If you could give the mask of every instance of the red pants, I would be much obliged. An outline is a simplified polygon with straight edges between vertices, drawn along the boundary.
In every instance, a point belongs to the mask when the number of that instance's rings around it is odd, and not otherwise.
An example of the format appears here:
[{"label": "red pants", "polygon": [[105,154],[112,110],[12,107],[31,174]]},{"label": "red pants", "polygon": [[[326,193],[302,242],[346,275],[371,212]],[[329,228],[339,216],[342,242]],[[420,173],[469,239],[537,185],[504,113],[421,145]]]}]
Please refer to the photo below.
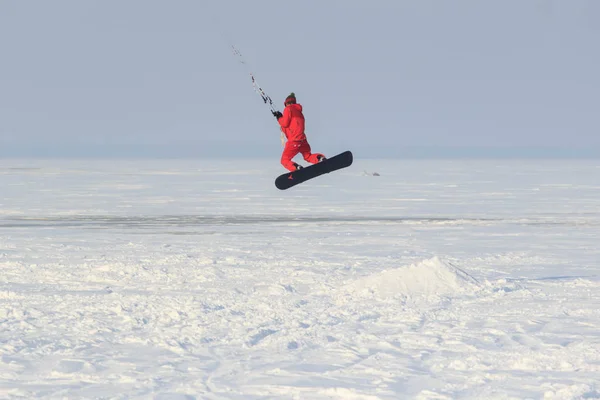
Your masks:
[{"label": "red pants", "polygon": [[299,153],[301,153],[305,161],[314,164],[319,163],[318,156],[324,156],[319,153],[311,153],[311,148],[309,144],[306,140],[301,141],[287,141],[281,159],[281,163],[284,167],[290,171],[296,171],[296,164],[291,160]]}]

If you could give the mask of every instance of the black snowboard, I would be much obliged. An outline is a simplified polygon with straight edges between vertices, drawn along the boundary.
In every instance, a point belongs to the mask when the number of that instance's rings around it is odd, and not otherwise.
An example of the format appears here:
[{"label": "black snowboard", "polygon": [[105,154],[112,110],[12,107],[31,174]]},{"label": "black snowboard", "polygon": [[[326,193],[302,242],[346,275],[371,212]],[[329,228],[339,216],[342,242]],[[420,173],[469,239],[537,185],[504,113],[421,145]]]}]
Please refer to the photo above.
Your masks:
[{"label": "black snowboard", "polygon": [[284,190],[321,175],[327,173],[347,167],[351,165],[353,161],[353,155],[349,150],[344,152],[316,164],[310,165],[299,170],[283,174],[276,178],[275,183],[276,187],[281,190]]}]

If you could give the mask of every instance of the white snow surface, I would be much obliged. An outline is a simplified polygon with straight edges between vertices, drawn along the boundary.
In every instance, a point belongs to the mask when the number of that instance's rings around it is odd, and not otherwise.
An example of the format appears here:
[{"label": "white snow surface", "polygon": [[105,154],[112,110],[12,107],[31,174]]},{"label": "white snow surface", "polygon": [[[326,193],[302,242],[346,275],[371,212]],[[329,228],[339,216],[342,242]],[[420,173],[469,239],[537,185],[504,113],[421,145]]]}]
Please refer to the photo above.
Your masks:
[{"label": "white snow surface", "polygon": [[[0,399],[600,399],[600,161],[516,160],[437,161],[361,160],[358,156],[353,167],[320,177],[283,192],[276,189],[273,181],[282,171],[276,160],[0,160]],[[363,171],[379,171],[377,177]]]}]

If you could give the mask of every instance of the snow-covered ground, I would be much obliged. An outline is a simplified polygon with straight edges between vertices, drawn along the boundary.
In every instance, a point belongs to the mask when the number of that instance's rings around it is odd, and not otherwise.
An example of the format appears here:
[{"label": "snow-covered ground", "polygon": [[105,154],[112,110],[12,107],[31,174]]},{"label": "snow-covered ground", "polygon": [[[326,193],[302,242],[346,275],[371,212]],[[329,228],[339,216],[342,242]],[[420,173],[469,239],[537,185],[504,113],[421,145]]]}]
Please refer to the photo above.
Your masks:
[{"label": "snow-covered ground", "polygon": [[276,160],[124,161],[0,160],[0,398],[212,399],[600,399],[600,161],[390,161],[357,159],[353,166],[282,192],[272,182],[282,171]]}]

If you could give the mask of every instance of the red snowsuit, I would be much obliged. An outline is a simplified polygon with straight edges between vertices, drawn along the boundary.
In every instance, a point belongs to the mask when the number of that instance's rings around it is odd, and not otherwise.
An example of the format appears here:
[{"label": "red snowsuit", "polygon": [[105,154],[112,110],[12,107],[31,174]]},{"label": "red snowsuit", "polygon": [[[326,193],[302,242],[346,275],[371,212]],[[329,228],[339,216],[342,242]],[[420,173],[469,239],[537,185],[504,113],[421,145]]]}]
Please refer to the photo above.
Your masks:
[{"label": "red snowsuit", "polygon": [[301,104],[290,104],[285,107],[282,117],[278,119],[282,132],[286,135],[287,141],[281,159],[281,164],[290,171],[296,171],[296,164],[292,160],[299,152],[308,163],[314,164],[319,162],[319,156],[324,156],[319,153],[311,154],[311,148],[307,140],[305,133],[305,119],[302,110]]}]

